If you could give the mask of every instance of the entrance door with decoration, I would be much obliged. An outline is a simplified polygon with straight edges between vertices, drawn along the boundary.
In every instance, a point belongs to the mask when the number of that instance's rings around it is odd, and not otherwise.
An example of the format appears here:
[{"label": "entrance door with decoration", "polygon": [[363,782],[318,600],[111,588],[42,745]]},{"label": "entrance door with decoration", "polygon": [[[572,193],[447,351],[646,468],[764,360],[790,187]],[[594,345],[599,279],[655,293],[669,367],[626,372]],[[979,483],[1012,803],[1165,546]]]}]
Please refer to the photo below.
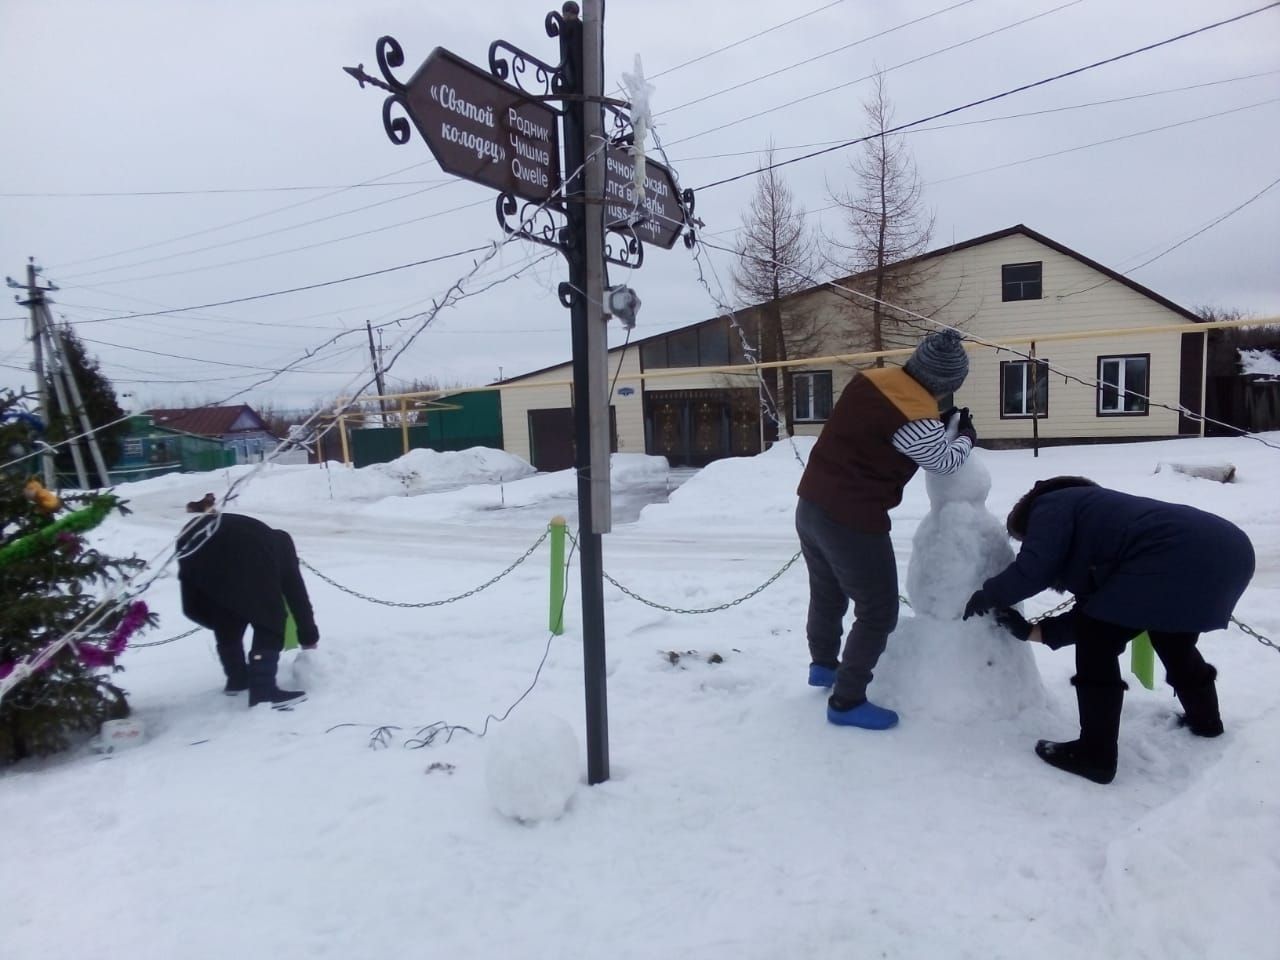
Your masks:
[{"label": "entrance door with decoration", "polygon": [[701,466],[723,457],[752,455],[760,451],[758,398],[754,390],[714,390],[655,391],[645,394],[646,453],[665,456],[672,466]]}]

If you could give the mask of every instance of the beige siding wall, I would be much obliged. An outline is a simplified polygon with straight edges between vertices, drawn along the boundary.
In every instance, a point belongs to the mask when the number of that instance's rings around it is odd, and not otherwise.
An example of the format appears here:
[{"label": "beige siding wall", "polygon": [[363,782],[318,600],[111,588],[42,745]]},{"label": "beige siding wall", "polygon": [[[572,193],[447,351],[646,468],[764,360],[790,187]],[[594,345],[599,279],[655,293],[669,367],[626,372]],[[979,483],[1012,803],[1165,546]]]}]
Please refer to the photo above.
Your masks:
[{"label": "beige siding wall", "polygon": [[[1099,357],[1148,354],[1151,400],[1173,406],[1179,403],[1181,334],[1195,328],[1187,318],[1075,259],[1024,235],[1016,234],[928,260],[919,268],[920,284],[911,294],[917,310],[993,344],[1005,342],[1026,353],[1028,344],[1011,342],[1055,334],[1168,325],[1170,333],[1147,333],[1037,343],[1036,356],[1084,384],[1050,373],[1047,413],[1037,419],[1038,434],[1042,439],[1174,436],[1178,430],[1178,413],[1152,404],[1143,416],[1098,415],[1096,380]],[[628,349],[619,385],[636,388],[629,398],[614,394],[621,451],[644,452],[642,391],[714,389],[756,386],[756,376],[709,373],[693,368],[645,371],[644,381],[639,381],[639,349]],[[808,318],[797,325],[806,332],[803,352],[810,356],[856,353],[871,350],[868,333],[851,330],[849,298],[825,287],[785,302],[784,312]],[[1031,418],[1001,418],[1000,362],[1021,359],[974,343],[970,348],[971,373],[955,402],[971,408],[982,438],[992,440],[1031,439]],[[569,363],[502,388],[503,428],[508,451],[529,458],[528,409],[569,406],[569,386],[550,384],[572,378]],[[1001,268],[1005,263],[1042,262],[1042,299],[1002,302]],[[836,398],[861,364],[821,361],[798,369],[830,369]],[[796,435],[817,436],[822,424],[795,424]],[[611,377],[617,361],[617,350],[610,352]]]},{"label": "beige siding wall", "polygon": [[[1181,333],[1193,326],[1184,317],[1076,260],[1024,236],[1015,235],[945,256],[930,276],[928,300],[944,305],[935,316],[941,321],[963,327],[970,334],[990,342],[1061,333],[1166,325],[1180,332],[1113,336],[1037,344],[1036,355],[1057,369],[1087,381],[1085,385],[1051,373],[1049,380],[1048,413],[1037,424],[1042,438],[1084,437],[1169,436],[1178,433],[1177,413],[1151,405],[1146,416],[1098,416],[1097,391],[1091,384],[1098,377],[1098,357],[1149,353],[1150,397],[1173,406],[1179,402]],[[1000,362],[1019,358],[979,346],[970,349],[971,374],[955,401],[971,408],[984,438],[1030,438],[1033,429],[1029,419],[1001,419]],[[1043,299],[1001,302],[1001,266],[1007,263],[1042,261]]]},{"label": "beige siding wall", "polygon": [[[529,410],[570,408],[572,401],[572,365],[567,363],[501,386],[502,425],[505,451],[531,461],[531,446],[528,415]],[[644,453],[643,401],[638,376],[640,367],[638,351],[628,348],[611,402],[615,409],[619,452]],[[620,348],[609,352],[609,373],[611,382],[617,367]],[[629,396],[618,393],[625,386],[634,390]]]},{"label": "beige siding wall", "polygon": [[[1177,435],[1178,413],[1152,405],[1145,416],[1098,416],[1096,387],[1099,357],[1149,353],[1150,396],[1153,400],[1176,406],[1179,401],[1181,334],[1195,327],[1187,318],[1072,258],[1023,235],[1013,235],[927,261],[920,286],[912,292],[916,310],[992,344],[1053,334],[1167,325],[1173,332],[1037,343],[1036,356],[1063,372],[1087,381],[1085,385],[1051,373],[1049,380],[1048,413],[1038,420],[1041,438],[1093,438]],[[1032,435],[1031,418],[1001,418],[1000,362],[1021,359],[977,344],[970,347],[971,373],[955,402],[971,408],[983,439],[1029,439]],[[1001,267],[1005,264],[1042,261],[1043,290],[1041,300],[1002,302]],[[841,332],[840,301],[826,295],[821,302],[834,318],[822,352],[832,354],[870,349]],[[823,362],[805,369],[833,369],[833,392],[837,396],[852,374],[850,368]],[[812,435],[818,432],[812,425],[797,425],[796,434]],[[1011,345],[1025,353],[1030,349],[1025,343]]]}]

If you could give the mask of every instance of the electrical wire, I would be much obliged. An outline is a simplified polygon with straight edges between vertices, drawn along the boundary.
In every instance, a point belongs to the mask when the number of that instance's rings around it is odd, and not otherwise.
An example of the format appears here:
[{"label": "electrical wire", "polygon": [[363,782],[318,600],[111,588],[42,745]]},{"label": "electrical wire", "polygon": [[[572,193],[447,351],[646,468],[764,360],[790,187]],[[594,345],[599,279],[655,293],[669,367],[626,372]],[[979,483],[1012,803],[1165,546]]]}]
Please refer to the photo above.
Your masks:
[{"label": "electrical wire", "polygon": [[891,66],[880,69],[855,79],[846,81],[756,112],[672,141],[670,145],[675,146],[794,106],[874,78],[921,62],[1026,24],[1077,5],[1085,0],[1069,0],[1057,6],[937,49]]},{"label": "electrical wire", "polygon": [[[930,126],[916,127],[903,132],[903,136],[925,132],[930,132],[1047,115],[1107,105],[1129,102],[1173,93],[1182,92],[1270,76],[1280,73],[1280,69],[1249,74],[1130,95],[998,116]],[[758,149],[699,155],[677,158],[673,162],[682,163],[747,156],[758,156],[763,152]],[[827,140],[802,144],[772,146],[773,151],[781,151],[807,149],[845,143],[845,140]]]},{"label": "electrical wire", "polygon": [[[1247,199],[1214,219],[1208,224],[1133,267],[1123,272],[1125,276],[1145,267],[1177,249],[1206,232],[1256,201],[1280,183],[1280,178],[1277,178]],[[1104,280],[1087,287],[1061,295],[1060,301],[1098,288],[1108,283],[1115,282],[1113,278],[1109,277]]]},{"label": "electrical wire", "polygon": [[[249,242],[308,227],[402,201],[436,190],[454,186],[462,181],[452,178],[447,181],[428,187],[291,225],[200,247],[106,268],[70,275],[64,279],[68,284],[84,278],[153,264]],[[118,284],[150,279],[157,276],[168,276],[212,268],[212,266],[114,281]]]},{"label": "electrical wire", "polygon": [[[668,116],[687,107],[692,106],[771,78],[855,47],[976,2],[976,0],[960,0],[945,7],[866,36],[826,51],[776,69],[682,103],[661,112],[655,116]],[[925,57],[936,55],[938,51]]]},{"label": "electrical wire", "polygon": [[819,150],[713,181],[696,188],[696,193],[758,175],[763,172],[800,162],[876,138],[900,132],[966,110],[1042,86],[1163,47],[1251,17],[1280,6],[1280,0],[1276,0],[1261,7],[1178,34],[1096,61],[1033,81],[908,122],[891,127],[873,135],[856,137]]},{"label": "electrical wire", "polygon": [[429,264],[440,262],[487,249],[487,245],[473,247],[447,254],[351,276],[311,284],[221,301],[148,312],[140,312],[109,317],[79,321],[80,324],[99,323],[143,317],[163,316],[210,308],[255,301],[300,292],[332,286]]},{"label": "electrical wire", "polygon": [[[105,254],[65,262],[53,265],[52,269],[59,270],[78,265],[117,257],[167,244],[173,243],[240,225],[303,206],[322,201],[345,192],[348,188],[340,188],[324,195],[306,199],[231,221],[177,236]],[[433,159],[427,159],[373,178],[356,185],[373,184],[390,177],[436,163]]]}]

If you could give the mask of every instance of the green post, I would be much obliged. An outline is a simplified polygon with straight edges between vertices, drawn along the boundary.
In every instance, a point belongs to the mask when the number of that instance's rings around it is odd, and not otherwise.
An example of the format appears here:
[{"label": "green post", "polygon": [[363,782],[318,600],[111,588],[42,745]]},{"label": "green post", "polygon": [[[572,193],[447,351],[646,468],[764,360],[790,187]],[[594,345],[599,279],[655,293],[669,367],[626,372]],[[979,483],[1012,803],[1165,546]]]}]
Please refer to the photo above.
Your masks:
[{"label": "green post", "polygon": [[554,635],[560,635],[564,633],[563,618],[565,599],[565,549],[567,522],[564,516],[555,516],[550,522],[551,563],[550,578],[550,595],[549,628]]},{"label": "green post", "polygon": [[1144,631],[1133,639],[1131,646],[1131,671],[1147,690],[1154,689],[1154,650],[1148,633]]}]

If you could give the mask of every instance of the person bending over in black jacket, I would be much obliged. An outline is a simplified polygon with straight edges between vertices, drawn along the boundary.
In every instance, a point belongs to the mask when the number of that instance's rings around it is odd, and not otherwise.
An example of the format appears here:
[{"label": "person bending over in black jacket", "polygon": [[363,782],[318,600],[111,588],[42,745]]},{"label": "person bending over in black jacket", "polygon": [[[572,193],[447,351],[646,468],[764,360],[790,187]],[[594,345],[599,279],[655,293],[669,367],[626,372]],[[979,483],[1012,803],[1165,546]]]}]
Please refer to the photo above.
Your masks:
[{"label": "person bending over in black jacket", "polygon": [[[1130,640],[1146,630],[1185,712],[1184,723],[1193,734],[1212,738],[1223,733],[1215,683],[1216,671],[1196,649],[1201,631],[1225,628],[1255,569],[1254,549],[1246,534],[1226,520],[1202,510],[1109,490],[1083,477],[1061,476],[1037,482],[1016,504],[1007,518],[1007,531],[1022,544],[1014,563],[985,582],[968,601],[963,618],[994,612],[995,620],[1020,639],[1040,640],[1053,648],[1075,643],[1076,671],[1074,678],[1080,721],[1080,738],[1067,742],[1038,741],[1035,752],[1052,766],[1103,784],[1111,782],[1116,773],[1119,720],[1126,683],[1121,680],[1119,657]],[[1030,625],[1012,606],[1048,588],[1076,595],[1070,612]]]},{"label": "person bending over in black jacket", "polygon": [[[230,696],[248,690],[250,707],[267,702],[275,709],[288,708],[305,700],[305,692],[282,690],[276,684],[277,663],[284,644],[287,617],[291,612],[296,622],[300,647],[313,650],[320,639],[313,610],[300,569],[295,547],[290,535],[249,516],[216,512],[212,493],[201,500],[188,504],[187,511],[201,514],[187,524],[178,538],[179,574],[183,611],[188,618],[214,632],[218,654],[226,676],[225,692]],[[249,624],[254,630],[247,663],[242,639]]]}]

